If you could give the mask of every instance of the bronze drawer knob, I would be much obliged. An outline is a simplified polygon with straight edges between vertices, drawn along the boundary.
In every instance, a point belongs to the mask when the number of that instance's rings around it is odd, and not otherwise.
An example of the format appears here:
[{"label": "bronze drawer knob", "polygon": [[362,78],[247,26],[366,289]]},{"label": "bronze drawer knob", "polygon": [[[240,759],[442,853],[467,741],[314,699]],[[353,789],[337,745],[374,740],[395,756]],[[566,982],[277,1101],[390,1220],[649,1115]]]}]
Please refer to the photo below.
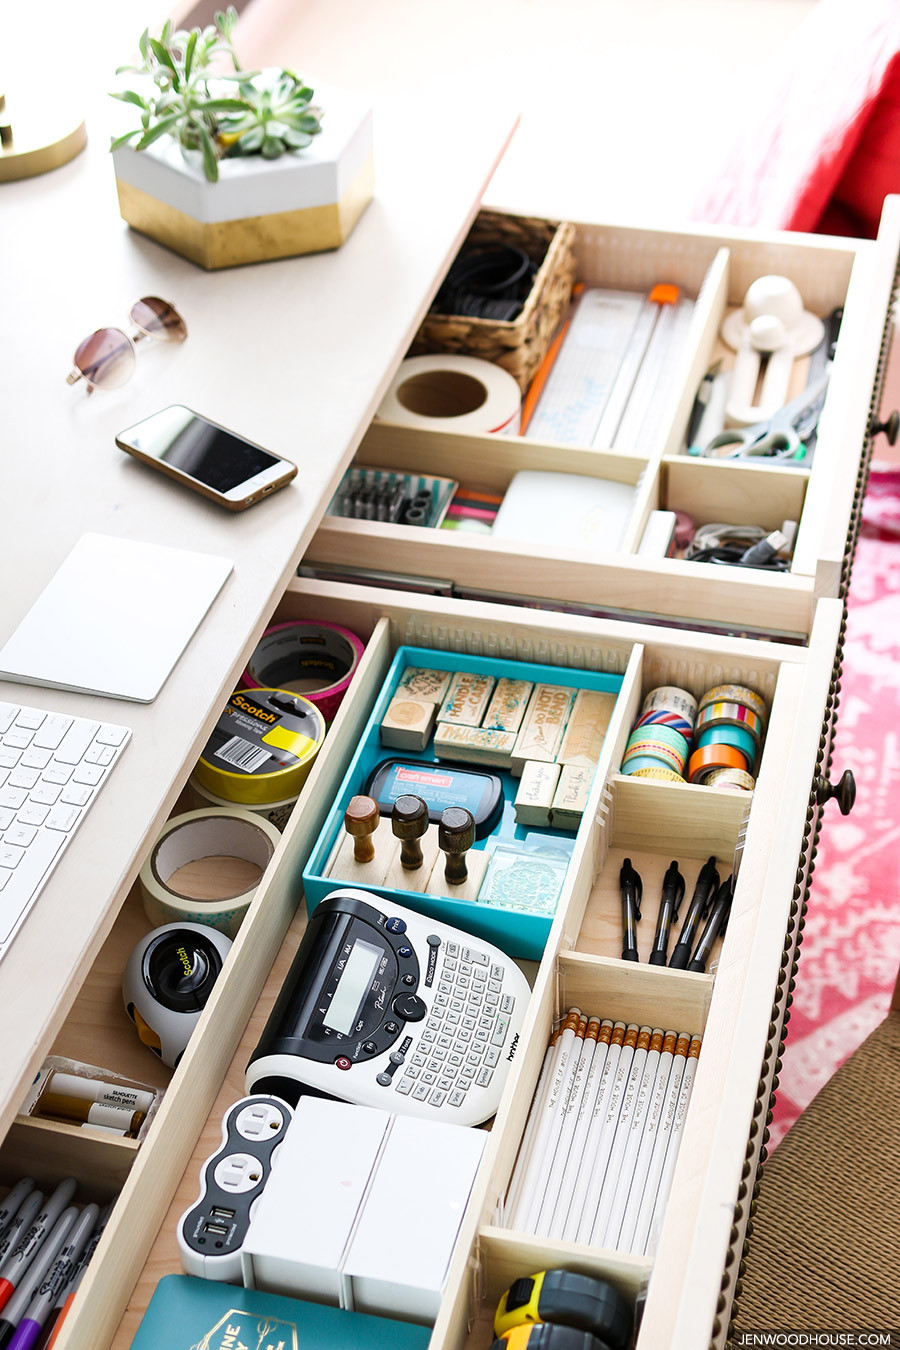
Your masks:
[{"label": "bronze drawer knob", "polygon": [[856,785],[854,775],[850,770],[845,770],[837,784],[832,784],[827,778],[817,777],[815,786],[816,800],[822,806],[831,798],[836,798],[842,816],[847,816],[852,809],[856,799]]},{"label": "bronze drawer knob", "polygon": [[884,433],[890,445],[895,446],[900,432],[900,411],[894,409],[885,421],[873,422],[870,429],[870,435],[872,439],[880,433]]}]

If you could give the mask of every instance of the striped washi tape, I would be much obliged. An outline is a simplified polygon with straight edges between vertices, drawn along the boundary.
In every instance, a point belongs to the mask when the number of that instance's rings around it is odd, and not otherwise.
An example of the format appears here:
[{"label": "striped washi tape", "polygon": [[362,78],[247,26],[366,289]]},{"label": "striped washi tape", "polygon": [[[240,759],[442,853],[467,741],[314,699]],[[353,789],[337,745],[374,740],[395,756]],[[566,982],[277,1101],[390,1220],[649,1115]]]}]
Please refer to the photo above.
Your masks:
[{"label": "striped washi tape", "polygon": [[647,779],[655,779],[663,781],[669,781],[685,783],[684,777],[673,770],[661,766],[645,767],[633,771],[630,776]]},{"label": "striped washi tape", "polygon": [[658,761],[681,775],[687,759],[670,746],[661,742],[648,740],[640,743],[627,750],[622,760],[622,772],[632,772],[636,765],[642,767]]},{"label": "striped washi tape", "polygon": [[767,710],[765,702],[760,695],[753,690],[741,685],[724,684],[713,687],[706,691],[700,701],[699,708],[700,712],[712,703],[723,702],[730,702],[737,703],[755,712],[764,725],[767,717]]},{"label": "striped washi tape", "polygon": [[626,744],[626,751],[632,747],[651,742],[660,743],[666,745],[686,760],[689,749],[689,738],[682,733],[666,725],[654,725],[645,727],[636,727],[630,734]]},{"label": "striped washi tape", "polygon": [[698,713],[695,731],[699,733],[711,727],[745,727],[755,739],[757,746],[761,745],[764,724],[754,711],[743,705],[733,702],[715,702],[708,705]]},{"label": "striped washi tape", "polygon": [[660,686],[649,691],[642,704],[642,715],[656,711],[678,714],[692,729],[697,711],[697,702],[688,690],[675,686]]}]

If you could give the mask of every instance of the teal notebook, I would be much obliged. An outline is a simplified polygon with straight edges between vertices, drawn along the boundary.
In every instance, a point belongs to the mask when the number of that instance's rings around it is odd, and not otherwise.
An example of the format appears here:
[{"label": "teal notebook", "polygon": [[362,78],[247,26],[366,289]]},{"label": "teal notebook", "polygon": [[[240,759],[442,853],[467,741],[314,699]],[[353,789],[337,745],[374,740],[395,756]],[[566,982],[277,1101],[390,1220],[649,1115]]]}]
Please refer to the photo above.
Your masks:
[{"label": "teal notebook", "polygon": [[425,1350],[431,1335],[430,1328],[312,1303],[241,1287],[182,1275],[167,1275],[160,1280],[132,1344],[132,1350],[329,1350],[347,1350]]}]

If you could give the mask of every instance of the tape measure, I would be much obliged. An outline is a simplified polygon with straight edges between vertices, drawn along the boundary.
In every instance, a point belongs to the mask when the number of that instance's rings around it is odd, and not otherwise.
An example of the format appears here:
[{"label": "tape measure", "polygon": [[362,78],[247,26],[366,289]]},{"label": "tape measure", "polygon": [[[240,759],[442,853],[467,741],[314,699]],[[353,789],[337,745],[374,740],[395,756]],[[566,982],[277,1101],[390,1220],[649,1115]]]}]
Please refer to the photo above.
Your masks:
[{"label": "tape measure", "polygon": [[[521,1342],[508,1335],[518,1328],[526,1331],[536,1329],[533,1324],[553,1324],[554,1329],[573,1329],[589,1335],[589,1342],[578,1341],[577,1346],[587,1345],[596,1338],[613,1350],[624,1350],[630,1342],[633,1329],[633,1313],[628,1303],[608,1281],[560,1269],[552,1269],[517,1279],[501,1298],[494,1321],[495,1336],[508,1338],[509,1345],[518,1348]],[[538,1346],[558,1348],[552,1338],[528,1340],[529,1350]],[[558,1350],[568,1350],[568,1345],[560,1337]]]}]

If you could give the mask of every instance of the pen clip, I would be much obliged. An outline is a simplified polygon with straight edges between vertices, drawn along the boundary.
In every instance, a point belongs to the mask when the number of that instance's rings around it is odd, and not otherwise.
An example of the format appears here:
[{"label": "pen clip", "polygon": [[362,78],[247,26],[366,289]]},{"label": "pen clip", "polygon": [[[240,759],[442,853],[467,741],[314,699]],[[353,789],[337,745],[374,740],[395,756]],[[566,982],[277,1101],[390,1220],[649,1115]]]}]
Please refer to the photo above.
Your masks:
[{"label": "pen clip", "polygon": [[711,855],[699,872],[695,888],[695,893],[704,887],[706,891],[701,912],[701,918],[705,920],[709,912],[714,897],[717,893],[720,883],[720,878],[715,861],[715,857]]},{"label": "pen clip", "polygon": [[678,917],[678,911],[685,892],[685,883],[676,861],[672,861],[666,872],[663,884],[663,895],[665,899],[668,893],[672,906],[672,921],[676,921]]},{"label": "pen clip", "polygon": [[634,907],[635,919],[641,920],[642,881],[640,876],[631,864],[630,859],[626,858],[623,862],[620,872],[619,884],[624,898],[629,898],[624,895],[626,887],[630,887],[634,893],[630,897]]}]

